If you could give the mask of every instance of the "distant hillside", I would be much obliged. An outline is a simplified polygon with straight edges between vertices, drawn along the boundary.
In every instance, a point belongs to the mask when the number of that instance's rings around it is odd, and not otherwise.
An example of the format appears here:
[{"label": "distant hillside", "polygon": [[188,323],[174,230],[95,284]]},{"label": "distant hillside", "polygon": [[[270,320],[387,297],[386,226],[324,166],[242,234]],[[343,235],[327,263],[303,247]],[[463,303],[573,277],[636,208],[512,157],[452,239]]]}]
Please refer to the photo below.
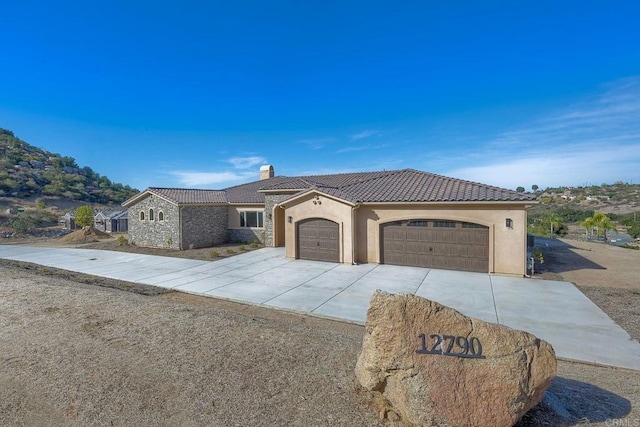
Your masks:
[{"label": "distant hillside", "polygon": [[15,136],[11,131],[0,128],[0,197],[29,198],[43,196],[55,197],[99,204],[118,204],[139,192],[127,185],[111,182],[106,176],[102,176],[88,167],[79,167],[74,158],[52,153],[33,146]]},{"label": "distant hillside", "polygon": [[[600,212],[605,214],[623,230],[634,237],[640,236],[640,185],[618,182],[613,184],[603,184],[599,186],[571,187],[548,188],[543,191],[535,191],[539,203],[528,209],[529,232],[540,236],[563,235],[571,231],[571,225],[576,232],[575,226],[589,217],[593,216],[595,212]],[[582,237],[585,229],[578,227],[578,234]]]},{"label": "distant hillside", "polygon": [[615,183],[581,187],[570,187],[548,188],[543,191],[536,191],[540,204],[535,208],[531,211],[558,210],[598,211],[611,215],[621,215],[640,210],[640,184],[632,184],[620,182]]}]

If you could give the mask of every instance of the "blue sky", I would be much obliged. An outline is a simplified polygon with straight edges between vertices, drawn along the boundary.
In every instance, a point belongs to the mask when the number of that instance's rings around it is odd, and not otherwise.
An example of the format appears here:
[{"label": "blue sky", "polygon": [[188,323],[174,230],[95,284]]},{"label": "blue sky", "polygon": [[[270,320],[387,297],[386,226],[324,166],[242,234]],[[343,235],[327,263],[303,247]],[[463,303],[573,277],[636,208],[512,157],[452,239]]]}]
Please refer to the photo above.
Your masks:
[{"label": "blue sky", "polygon": [[260,164],[272,164],[279,176],[413,168],[508,188],[611,183],[617,181],[640,183],[640,3],[633,1],[442,2],[312,1],[120,1],[94,2],[25,0],[4,4],[0,44],[0,125],[33,145],[71,157],[111,179],[141,189],[148,186],[222,188],[256,179]]}]

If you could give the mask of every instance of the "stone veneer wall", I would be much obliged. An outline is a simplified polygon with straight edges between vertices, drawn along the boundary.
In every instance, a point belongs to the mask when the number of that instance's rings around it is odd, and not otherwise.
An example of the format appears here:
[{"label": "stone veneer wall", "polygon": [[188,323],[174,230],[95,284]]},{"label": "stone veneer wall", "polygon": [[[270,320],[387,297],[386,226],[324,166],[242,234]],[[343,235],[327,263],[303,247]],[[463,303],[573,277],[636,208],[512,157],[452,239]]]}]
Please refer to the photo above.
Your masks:
[{"label": "stone veneer wall", "polygon": [[[145,247],[156,247],[176,249],[180,249],[179,243],[180,237],[179,233],[180,225],[179,210],[178,206],[156,196],[151,195],[128,209],[128,237],[129,243]],[[154,221],[149,220],[149,210],[154,209]],[[163,221],[158,221],[158,216],[161,211],[165,217]],[[140,213],[143,210],[145,214],[145,220],[140,220]]]},{"label": "stone veneer wall", "polygon": [[228,230],[228,240],[231,242],[235,242],[250,243],[257,242],[264,243],[264,231],[261,229],[247,228],[236,228]]},{"label": "stone veneer wall", "polygon": [[274,206],[281,201],[291,196],[288,194],[281,194],[277,195],[265,194],[265,202],[264,225],[264,242],[265,247],[273,247],[273,220],[270,216],[273,212]]},{"label": "stone veneer wall", "polygon": [[227,239],[228,213],[228,209],[226,205],[224,206],[184,206],[181,208],[182,222],[182,245],[181,249],[185,249],[207,247],[220,244],[225,243]]}]

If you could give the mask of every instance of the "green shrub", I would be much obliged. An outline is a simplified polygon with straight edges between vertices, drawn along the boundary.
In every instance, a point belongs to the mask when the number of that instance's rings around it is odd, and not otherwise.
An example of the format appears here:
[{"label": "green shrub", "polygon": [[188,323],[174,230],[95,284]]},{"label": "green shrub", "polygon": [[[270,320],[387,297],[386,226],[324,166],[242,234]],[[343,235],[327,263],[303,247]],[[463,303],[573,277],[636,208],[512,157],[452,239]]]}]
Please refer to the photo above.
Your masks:
[{"label": "green shrub", "polygon": [[255,241],[251,243],[250,246],[253,249],[257,249],[259,247],[259,243]]},{"label": "green shrub", "polygon": [[121,246],[128,245],[128,241],[124,236],[120,235],[117,239],[119,246]]},{"label": "green shrub", "polygon": [[213,250],[210,252],[210,256],[213,258],[217,258],[221,256],[220,255],[218,251]]},{"label": "green shrub", "polygon": [[230,248],[226,250],[226,253],[230,255],[233,254],[237,253],[232,249]]}]

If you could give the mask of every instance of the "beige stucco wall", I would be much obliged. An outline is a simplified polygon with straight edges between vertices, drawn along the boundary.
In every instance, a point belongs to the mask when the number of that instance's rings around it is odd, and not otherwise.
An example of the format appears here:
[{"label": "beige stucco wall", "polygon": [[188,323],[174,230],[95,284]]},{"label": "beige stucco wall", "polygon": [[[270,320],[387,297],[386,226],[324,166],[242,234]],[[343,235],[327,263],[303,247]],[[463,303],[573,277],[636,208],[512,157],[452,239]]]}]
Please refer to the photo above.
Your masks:
[{"label": "beige stucco wall", "polygon": [[[320,194],[316,200],[315,195],[311,194],[285,203],[284,217],[286,257],[296,258],[296,224],[304,219],[317,218],[324,218],[338,223],[341,237],[340,250],[340,259],[345,263],[379,263],[381,258],[380,253],[380,225],[392,221],[415,219],[438,219],[476,223],[489,227],[490,250],[488,272],[498,274],[522,276],[526,274],[526,212],[524,204],[492,204],[454,203],[411,205],[399,204],[355,206]],[[506,228],[506,218],[513,219],[513,228]]]},{"label": "beige stucco wall", "polygon": [[[460,221],[480,224],[489,227],[489,235],[490,247],[488,272],[492,273],[521,276],[526,274],[526,213],[524,206],[480,204],[426,204],[421,206],[398,205],[372,206],[361,206],[357,211],[356,240],[357,238],[356,262],[379,263],[381,258],[380,253],[380,225],[391,221],[415,219],[436,219]],[[506,218],[511,218],[513,222],[513,228],[506,228]]]},{"label": "beige stucco wall", "polygon": [[338,223],[340,235],[340,258],[341,262],[350,264],[354,262],[353,230],[351,216],[352,210],[351,206],[342,202],[323,195],[319,195],[317,200],[313,194],[297,199],[294,204],[287,203],[286,206],[284,222],[285,228],[285,253],[288,258],[296,258],[297,227],[295,226],[302,220],[314,218],[322,218]]}]

